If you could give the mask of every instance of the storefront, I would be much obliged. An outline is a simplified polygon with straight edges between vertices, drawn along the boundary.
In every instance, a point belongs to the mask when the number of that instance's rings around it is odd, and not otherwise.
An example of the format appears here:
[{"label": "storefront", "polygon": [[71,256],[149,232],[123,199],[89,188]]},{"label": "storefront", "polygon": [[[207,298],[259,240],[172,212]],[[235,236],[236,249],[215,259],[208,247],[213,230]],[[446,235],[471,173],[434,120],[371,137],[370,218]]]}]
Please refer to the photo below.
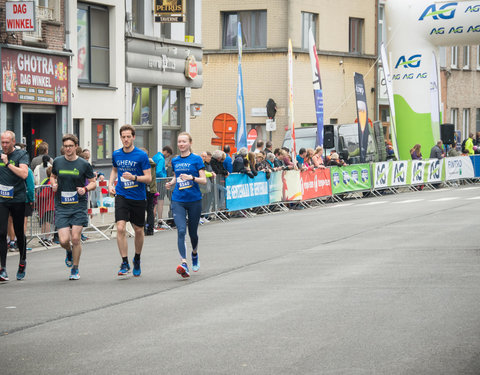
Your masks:
[{"label": "storefront", "polygon": [[199,46],[188,43],[168,41],[168,43],[158,38],[137,35],[133,37],[127,37],[126,46],[126,97],[131,99],[131,106],[126,109],[126,120],[136,127],[136,146],[148,149],[151,156],[161,149],[166,145],[170,145],[175,151],[177,134],[182,131],[189,131],[190,125],[190,97],[191,89],[201,88],[203,82],[201,72],[202,50]]},{"label": "storefront", "polygon": [[25,143],[31,158],[35,157],[38,144],[43,141],[49,143],[49,153],[53,156],[59,155],[60,151],[62,134],[67,131],[69,98],[69,54],[63,54],[58,51],[51,51],[25,47],[10,47],[0,49],[2,73],[2,88],[0,120],[0,131],[11,130],[15,132],[17,142]]}]

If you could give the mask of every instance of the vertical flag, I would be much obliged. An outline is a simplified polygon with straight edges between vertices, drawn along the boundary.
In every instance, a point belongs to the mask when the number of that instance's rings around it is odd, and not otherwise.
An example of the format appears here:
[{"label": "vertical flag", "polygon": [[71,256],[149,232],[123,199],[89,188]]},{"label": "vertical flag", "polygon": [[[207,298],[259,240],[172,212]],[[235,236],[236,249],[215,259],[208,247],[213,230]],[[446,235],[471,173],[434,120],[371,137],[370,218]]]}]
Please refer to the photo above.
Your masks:
[{"label": "vertical flag", "polygon": [[433,137],[435,142],[440,139],[440,112],[439,93],[439,89],[438,72],[437,65],[436,56],[434,51],[432,51],[432,68],[430,76],[430,84],[431,106],[431,124]]},{"label": "vertical flag", "polygon": [[315,42],[312,30],[310,27],[309,34],[309,49],[310,59],[312,71],[313,81],[312,80],[313,86],[317,124],[317,145],[323,146],[323,127],[324,123],[323,108],[323,92],[321,83],[319,63]]},{"label": "vertical flag", "polygon": [[384,73],[387,93],[389,103],[390,111],[390,124],[392,144],[395,155],[398,161],[399,159],[398,147],[397,143],[395,118],[395,108],[394,103],[392,83],[392,79],[388,63],[386,51],[384,44],[382,42],[381,49],[381,57],[382,65]]},{"label": "vertical flag", "polygon": [[288,48],[288,88],[289,96],[288,94],[289,102],[289,127],[291,131],[291,135],[293,143],[293,161],[296,156],[296,144],[295,131],[294,114],[293,91],[293,60],[292,45],[291,40],[289,37]]},{"label": "vertical flag", "polygon": [[239,21],[238,26],[238,34],[237,38],[238,54],[238,74],[237,97],[238,126],[237,130],[236,145],[237,150],[243,147],[247,147],[246,121],[245,120],[245,109],[243,87],[243,82],[241,62],[242,54],[242,46],[243,44],[242,39],[241,24]]},{"label": "vertical flag", "polygon": [[363,75],[358,73],[354,73],[354,82],[356,98],[357,116],[358,121],[359,137],[360,159],[361,163],[364,163],[366,160],[366,156],[368,144],[369,127],[367,126],[368,118],[367,105],[366,100],[365,87],[364,82]]}]

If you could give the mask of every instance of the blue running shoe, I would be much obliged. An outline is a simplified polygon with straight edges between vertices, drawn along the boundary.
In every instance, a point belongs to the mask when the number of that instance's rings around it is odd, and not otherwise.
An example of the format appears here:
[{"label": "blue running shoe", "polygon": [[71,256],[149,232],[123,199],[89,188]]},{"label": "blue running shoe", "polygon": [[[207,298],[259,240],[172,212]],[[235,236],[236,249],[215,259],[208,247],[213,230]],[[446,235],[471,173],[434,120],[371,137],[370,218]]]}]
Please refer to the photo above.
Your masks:
[{"label": "blue running shoe", "polygon": [[199,258],[198,257],[198,253],[194,255],[192,252],[192,271],[197,272],[199,270],[200,266]]},{"label": "blue running shoe", "polygon": [[72,267],[71,273],[69,279],[70,280],[79,280],[80,278],[79,272],[78,268],[73,269]]},{"label": "blue running shoe", "polygon": [[66,250],[66,254],[65,263],[68,268],[71,268],[73,265],[73,256],[72,251],[70,251]]},{"label": "blue running shoe", "polygon": [[134,257],[133,259],[133,272],[132,272],[134,277],[137,277],[141,275],[141,273],[140,260],[136,261]]},{"label": "blue running shoe", "polygon": [[128,262],[122,262],[121,267],[120,265],[120,270],[118,272],[118,276],[126,276],[130,271],[130,267],[128,263]]},{"label": "blue running shoe", "polygon": [[176,272],[179,274],[184,278],[188,278],[190,275],[187,263],[182,263],[177,267]]},{"label": "blue running shoe", "polygon": [[25,260],[23,264],[20,263],[18,269],[17,274],[16,276],[17,280],[23,280],[25,277],[26,271],[25,273],[26,267],[26,262]]},{"label": "blue running shoe", "polygon": [[0,282],[10,281],[9,280],[7,273],[5,269],[2,269],[0,272]]}]

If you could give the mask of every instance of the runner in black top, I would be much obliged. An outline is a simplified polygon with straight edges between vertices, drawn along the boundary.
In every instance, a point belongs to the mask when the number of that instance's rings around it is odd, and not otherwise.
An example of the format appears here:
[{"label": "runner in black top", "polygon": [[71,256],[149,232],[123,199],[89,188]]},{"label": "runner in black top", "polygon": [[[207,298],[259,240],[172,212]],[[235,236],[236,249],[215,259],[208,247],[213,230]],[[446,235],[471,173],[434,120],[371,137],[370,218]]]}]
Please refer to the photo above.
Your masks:
[{"label": "runner in black top", "polygon": [[20,254],[20,260],[17,275],[17,280],[22,280],[25,276],[26,262],[26,241],[24,231],[24,225],[26,194],[25,180],[28,175],[28,167],[29,159],[26,151],[15,149],[15,134],[11,131],[5,131],[1,136],[2,152],[0,156],[0,259],[1,263],[0,276],[0,281],[8,281],[8,276],[6,270],[7,243],[6,239],[7,233],[7,227],[9,214],[11,214]]}]

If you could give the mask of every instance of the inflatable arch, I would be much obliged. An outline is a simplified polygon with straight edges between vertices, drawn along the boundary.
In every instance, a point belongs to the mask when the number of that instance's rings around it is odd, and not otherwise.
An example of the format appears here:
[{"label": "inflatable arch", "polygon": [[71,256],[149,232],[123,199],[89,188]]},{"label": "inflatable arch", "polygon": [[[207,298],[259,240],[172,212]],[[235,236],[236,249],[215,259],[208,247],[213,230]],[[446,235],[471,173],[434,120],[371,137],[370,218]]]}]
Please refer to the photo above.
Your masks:
[{"label": "inflatable arch", "polygon": [[435,61],[440,46],[470,45],[480,44],[480,1],[435,1],[413,0],[386,0],[387,40],[386,46],[387,50],[394,96],[395,114],[395,125],[399,155],[399,159],[405,160],[410,158],[409,150],[417,143],[421,143],[424,156],[431,148],[440,137],[439,116],[439,104],[440,100],[438,84],[439,68]]}]

